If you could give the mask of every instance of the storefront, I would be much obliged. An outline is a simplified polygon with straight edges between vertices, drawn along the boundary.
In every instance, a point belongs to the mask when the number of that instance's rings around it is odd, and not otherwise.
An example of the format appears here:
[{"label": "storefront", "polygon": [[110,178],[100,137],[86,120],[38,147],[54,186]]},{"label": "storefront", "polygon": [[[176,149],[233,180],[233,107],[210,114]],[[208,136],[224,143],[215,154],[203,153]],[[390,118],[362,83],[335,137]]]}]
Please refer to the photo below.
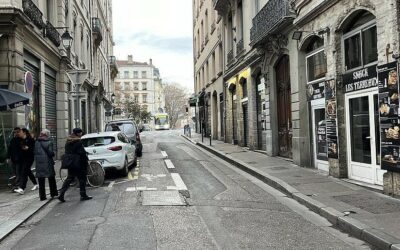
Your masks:
[{"label": "storefront", "polygon": [[360,11],[349,23],[344,29],[343,42],[345,72],[343,75],[343,87],[345,94],[345,115],[347,139],[347,152],[348,178],[372,184],[383,185],[383,172],[380,166],[380,142],[379,119],[377,68],[378,55],[377,50],[377,31],[375,18],[370,12],[364,11]]}]

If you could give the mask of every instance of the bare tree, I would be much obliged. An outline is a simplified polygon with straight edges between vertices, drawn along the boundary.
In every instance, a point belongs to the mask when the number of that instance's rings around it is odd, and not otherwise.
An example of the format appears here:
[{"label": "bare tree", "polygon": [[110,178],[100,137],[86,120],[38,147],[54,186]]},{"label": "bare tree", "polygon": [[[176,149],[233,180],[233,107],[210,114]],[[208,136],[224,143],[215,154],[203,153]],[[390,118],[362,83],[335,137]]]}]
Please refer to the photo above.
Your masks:
[{"label": "bare tree", "polygon": [[164,88],[165,102],[165,107],[166,113],[168,113],[170,120],[171,128],[175,128],[176,124],[176,123],[181,116],[185,114],[185,107],[187,104],[188,96],[189,98],[188,92],[186,89],[178,84],[174,83],[166,83]]}]

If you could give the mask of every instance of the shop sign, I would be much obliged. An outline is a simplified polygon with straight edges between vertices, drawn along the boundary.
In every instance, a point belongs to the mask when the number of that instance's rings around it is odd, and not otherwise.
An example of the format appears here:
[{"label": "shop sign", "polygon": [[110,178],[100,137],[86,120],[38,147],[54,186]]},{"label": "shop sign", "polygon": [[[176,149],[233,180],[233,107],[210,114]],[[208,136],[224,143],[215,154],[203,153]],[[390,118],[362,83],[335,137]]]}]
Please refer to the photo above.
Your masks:
[{"label": "shop sign", "polygon": [[328,149],[328,158],[338,159],[338,145],[337,122],[337,117],[336,94],[336,81],[333,79],[325,82],[325,104],[326,132],[326,141]]},{"label": "shop sign", "polygon": [[265,85],[262,83],[261,83],[257,85],[257,90],[260,92],[265,90]]},{"label": "shop sign", "polygon": [[308,101],[310,101],[320,99],[325,97],[325,82],[318,82],[320,83],[308,84],[307,91],[307,95]]},{"label": "shop sign", "polygon": [[343,74],[343,81],[346,93],[357,91],[374,87],[378,86],[376,65],[354,71],[349,73]]},{"label": "shop sign", "polygon": [[400,138],[399,134],[400,132],[399,109],[399,91],[398,68],[397,62],[393,62],[382,66],[378,66],[379,98],[380,134],[381,132],[381,168],[385,170],[400,172],[400,160],[399,156],[400,150]]}]

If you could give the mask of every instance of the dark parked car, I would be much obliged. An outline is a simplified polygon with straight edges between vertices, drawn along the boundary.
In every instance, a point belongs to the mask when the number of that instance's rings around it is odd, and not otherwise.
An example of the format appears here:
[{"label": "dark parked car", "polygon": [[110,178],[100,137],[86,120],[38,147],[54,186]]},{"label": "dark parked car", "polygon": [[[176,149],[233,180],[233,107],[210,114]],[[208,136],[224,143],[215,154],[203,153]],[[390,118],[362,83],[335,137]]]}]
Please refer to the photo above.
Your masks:
[{"label": "dark parked car", "polygon": [[137,157],[141,157],[142,155],[142,151],[143,147],[140,138],[140,132],[135,122],[127,119],[128,120],[117,120],[108,122],[106,125],[105,131],[121,131],[135,144],[136,148],[136,152],[135,152]]}]

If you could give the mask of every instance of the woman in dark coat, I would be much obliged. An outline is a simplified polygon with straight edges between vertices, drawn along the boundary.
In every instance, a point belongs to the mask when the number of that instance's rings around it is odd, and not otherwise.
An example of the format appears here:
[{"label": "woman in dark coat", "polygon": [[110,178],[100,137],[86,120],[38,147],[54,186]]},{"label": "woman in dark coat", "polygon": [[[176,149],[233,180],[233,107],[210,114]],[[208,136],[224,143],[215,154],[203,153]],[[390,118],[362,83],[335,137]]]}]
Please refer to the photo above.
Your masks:
[{"label": "woman in dark coat", "polygon": [[48,179],[50,190],[50,194],[52,198],[58,195],[57,187],[56,183],[53,157],[55,156],[53,149],[53,143],[49,140],[50,130],[44,129],[41,133],[35,144],[35,150],[36,172],[36,177],[38,178],[39,186],[39,194],[40,200],[46,200],[45,183],[45,178],[49,178]]}]

